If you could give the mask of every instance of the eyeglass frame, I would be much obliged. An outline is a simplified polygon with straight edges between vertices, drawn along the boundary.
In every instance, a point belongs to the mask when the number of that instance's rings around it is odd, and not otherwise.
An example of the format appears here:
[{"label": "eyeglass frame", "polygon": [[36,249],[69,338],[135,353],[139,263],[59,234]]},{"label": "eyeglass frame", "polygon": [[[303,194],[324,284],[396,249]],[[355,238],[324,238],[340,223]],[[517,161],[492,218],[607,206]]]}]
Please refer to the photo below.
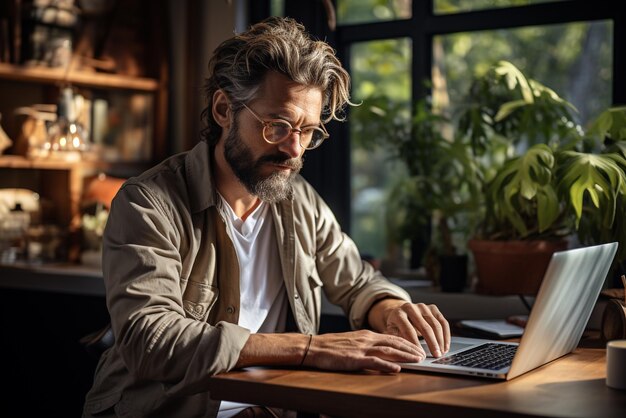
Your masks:
[{"label": "eyeglass frame", "polygon": [[[305,147],[302,143],[302,135],[303,131],[302,129],[294,128],[288,121],[281,119],[264,120],[244,103],[240,104],[249,111],[263,126],[262,136],[265,141],[270,144],[278,144],[283,142],[286,140],[295,132],[299,134],[299,143],[302,148],[306,150],[312,150],[321,146],[330,136],[323,123],[320,123],[319,126],[313,126],[309,129],[322,131],[323,137],[319,144],[313,147]],[[268,140],[266,136],[265,130],[268,129],[273,122],[279,122],[288,126],[291,131],[285,137],[275,142]]]}]

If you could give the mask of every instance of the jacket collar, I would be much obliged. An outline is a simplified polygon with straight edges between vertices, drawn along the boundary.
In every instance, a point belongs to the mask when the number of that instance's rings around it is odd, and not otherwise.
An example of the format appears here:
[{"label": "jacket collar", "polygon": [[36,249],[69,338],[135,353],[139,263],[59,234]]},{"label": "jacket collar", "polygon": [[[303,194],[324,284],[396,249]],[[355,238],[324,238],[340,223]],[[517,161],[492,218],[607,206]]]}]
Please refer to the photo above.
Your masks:
[{"label": "jacket collar", "polygon": [[216,189],[214,182],[211,164],[211,159],[212,151],[206,141],[201,141],[188,152],[185,158],[185,173],[190,203],[190,207],[193,213],[199,212],[216,205],[217,200]]}]

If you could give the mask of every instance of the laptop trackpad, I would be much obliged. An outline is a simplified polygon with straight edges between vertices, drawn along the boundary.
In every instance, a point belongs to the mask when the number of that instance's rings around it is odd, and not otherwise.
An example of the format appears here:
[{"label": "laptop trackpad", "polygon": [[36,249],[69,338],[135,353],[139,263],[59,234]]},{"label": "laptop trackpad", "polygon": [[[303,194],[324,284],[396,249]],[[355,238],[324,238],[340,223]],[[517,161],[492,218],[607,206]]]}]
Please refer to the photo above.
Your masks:
[{"label": "laptop trackpad", "polygon": [[[450,349],[446,355],[465,348],[477,345],[474,343],[464,343],[462,342],[452,341],[450,347]],[[427,345],[424,341],[421,341],[422,348],[424,349],[427,355],[427,357],[433,357],[431,354],[429,349]]]}]

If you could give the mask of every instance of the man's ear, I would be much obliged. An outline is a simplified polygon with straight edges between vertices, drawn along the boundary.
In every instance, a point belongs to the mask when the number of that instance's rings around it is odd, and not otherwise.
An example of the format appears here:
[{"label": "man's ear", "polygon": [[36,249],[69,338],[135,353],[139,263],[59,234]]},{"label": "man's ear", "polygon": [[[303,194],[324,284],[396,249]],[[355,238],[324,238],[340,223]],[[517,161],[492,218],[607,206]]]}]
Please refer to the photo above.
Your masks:
[{"label": "man's ear", "polygon": [[222,129],[228,129],[232,123],[231,119],[232,113],[229,102],[227,97],[221,89],[219,89],[214,92],[212,99],[212,114],[214,119],[218,125],[222,127]]}]

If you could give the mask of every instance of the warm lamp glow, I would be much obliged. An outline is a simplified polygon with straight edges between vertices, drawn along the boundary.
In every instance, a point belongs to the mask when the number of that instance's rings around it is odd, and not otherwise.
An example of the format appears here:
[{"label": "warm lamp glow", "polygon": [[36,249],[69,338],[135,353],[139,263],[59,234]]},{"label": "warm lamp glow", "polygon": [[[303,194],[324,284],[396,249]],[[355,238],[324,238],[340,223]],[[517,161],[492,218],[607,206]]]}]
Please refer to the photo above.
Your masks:
[{"label": "warm lamp glow", "polygon": [[42,150],[47,151],[47,157],[71,161],[76,161],[82,158],[81,153],[87,149],[87,144],[85,132],[80,124],[76,123],[76,111],[73,92],[70,87],[62,89],[57,109],[57,119],[50,127],[48,131],[48,140],[44,145]]}]

